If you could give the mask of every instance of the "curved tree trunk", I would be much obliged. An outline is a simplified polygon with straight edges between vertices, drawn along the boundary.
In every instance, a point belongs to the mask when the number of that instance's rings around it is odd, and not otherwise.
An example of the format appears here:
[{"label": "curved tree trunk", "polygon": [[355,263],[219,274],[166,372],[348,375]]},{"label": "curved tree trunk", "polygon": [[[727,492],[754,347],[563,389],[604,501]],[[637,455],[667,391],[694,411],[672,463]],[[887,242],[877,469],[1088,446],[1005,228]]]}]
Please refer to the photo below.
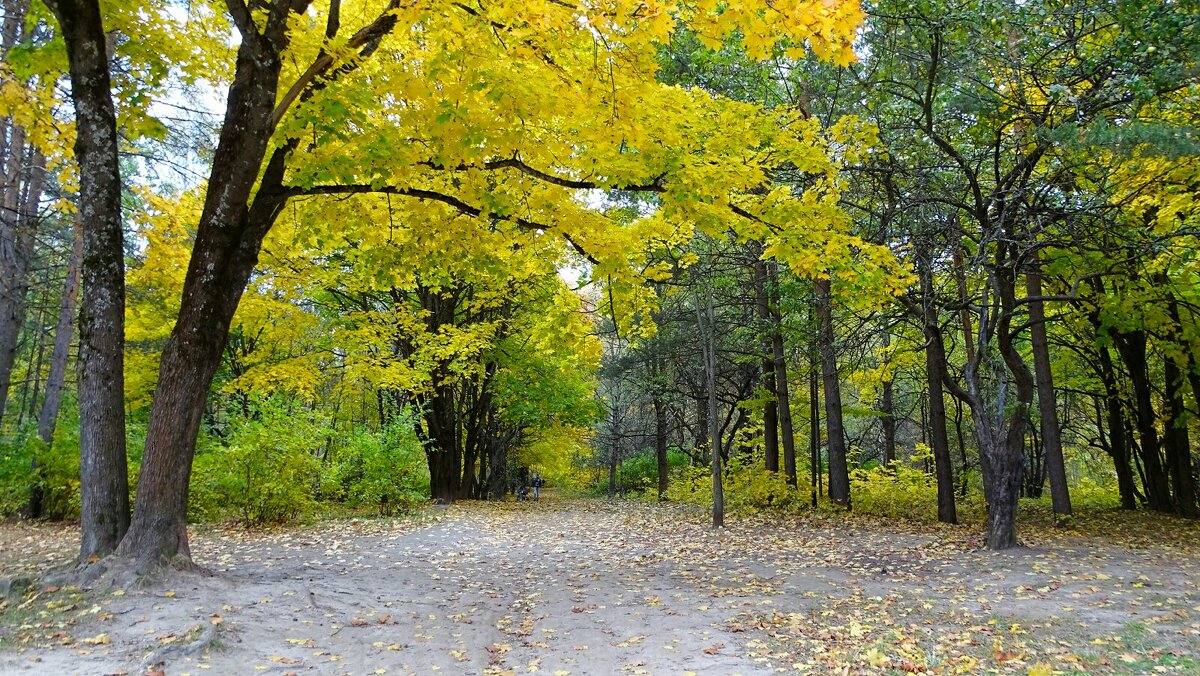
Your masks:
[{"label": "curved tree trunk", "polygon": [[[225,118],[185,281],[178,318],[162,354],[156,393],[152,404],[134,512],[128,535],[121,543],[118,555],[136,560],[136,570],[143,573],[161,564],[191,566],[186,524],[188,490],[197,434],[210,387],[226,343],[232,319],[258,257],[263,236],[273,224],[285,200],[280,188],[289,147],[277,148],[258,182],[273,124],[270,119],[275,104],[280,65],[276,49],[282,49],[282,36],[274,43],[265,37],[258,40],[244,38],[239,48],[234,81],[230,87]],[[258,187],[252,205],[249,200],[257,183]]]}]

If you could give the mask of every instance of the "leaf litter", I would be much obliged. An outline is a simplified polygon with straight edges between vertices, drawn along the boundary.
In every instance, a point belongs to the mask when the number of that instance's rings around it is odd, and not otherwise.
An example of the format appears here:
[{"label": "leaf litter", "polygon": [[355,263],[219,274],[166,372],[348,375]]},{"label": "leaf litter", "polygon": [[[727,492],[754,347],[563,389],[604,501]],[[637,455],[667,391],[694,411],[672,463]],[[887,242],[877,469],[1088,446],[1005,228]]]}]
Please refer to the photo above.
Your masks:
[{"label": "leaf litter", "polygon": [[[653,503],[551,500],[538,504],[466,503],[427,512],[424,518],[325,521],[310,527],[263,532],[228,526],[196,529],[192,552],[215,576],[173,574],[153,587],[127,590],[33,589],[4,603],[0,619],[0,671],[11,673],[518,674],[1014,673],[1200,673],[1200,564],[1195,523],[1110,512],[1081,518],[1071,530],[1034,525],[1022,531],[1028,546],[1000,554],[979,550],[975,528],[910,524],[858,516],[751,514],[729,518],[727,529],[712,531],[699,509]],[[11,525],[0,526],[0,574],[10,576],[66,562],[73,555],[77,533],[68,527]]]}]

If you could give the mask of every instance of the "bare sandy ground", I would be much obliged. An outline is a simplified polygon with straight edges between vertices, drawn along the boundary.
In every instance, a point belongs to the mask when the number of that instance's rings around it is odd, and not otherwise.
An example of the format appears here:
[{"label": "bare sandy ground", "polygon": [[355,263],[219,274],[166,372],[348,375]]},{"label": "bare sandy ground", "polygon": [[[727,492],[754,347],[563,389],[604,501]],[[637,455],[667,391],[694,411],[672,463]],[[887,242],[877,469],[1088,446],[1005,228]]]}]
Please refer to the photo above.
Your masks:
[{"label": "bare sandy ground", "polygon": [[[1200,565],[1189,551],[1148,543],[1134,550],[1091,538],[1065,538],[999,555],[978,551],[957,531],[923,532],[839,526],[818,519],[778,521],[762,517],[737,519],[721,534],[705,529],[703,515],[680,508],[624,503],[545,501],[540,504],[460,505],[433,512],[432,518],[325,522],[309,528],[266,534],[230,529],[201,530],[194,537],[194,558],[215,573],[210,577],[178,574],[140,590],[45,589],[11,600],[0,619],[0,672],[19,674],[499,674],[713,674],[1001,671],[1020,673],[1045,665],[1069,673],[1140,673],[1142,668],[1190,673],[1200,652]],[[0,530],[0,574],[66,560],[74,545],[72,529],[9,527]]]}]

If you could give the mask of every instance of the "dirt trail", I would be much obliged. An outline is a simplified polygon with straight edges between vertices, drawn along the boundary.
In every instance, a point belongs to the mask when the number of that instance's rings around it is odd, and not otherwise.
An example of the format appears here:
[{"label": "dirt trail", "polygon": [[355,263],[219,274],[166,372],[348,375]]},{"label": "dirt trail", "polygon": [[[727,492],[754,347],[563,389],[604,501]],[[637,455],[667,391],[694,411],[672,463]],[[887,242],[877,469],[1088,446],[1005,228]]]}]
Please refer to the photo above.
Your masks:
[{"label": "dirt trail", "polygon": [[[833,531],[818,521],[774,523],[762,518],[738,520],[720,536],[704,529],[702,516],[679,509],[629,503],[545,501],[539,505],[461,505],[439,512],[430,524],[399,520],[341,521],[267,535],[224,529],[198,532],[192,549],[216,576],[177,576],[152,589],[83,594],[58,589],[6,610],[0,637],[0,673],[136,674],[157,663],[168,674],[517,674],[761,674],[779,670],[824,673],[847,663],[852,671],[945,670],[983,666],[1020,673],[1042,659],[1060,668],[1138,673],[1115,655],[1152,644],[1171,671],[1200,647],[1193,611],[1200,612],[1200,572],[1193,557],[1152,548],[1130,553],[1088,540],[997,555],[969,550],[962,540],[940,534],[850,528]],[[27,532],[0,531],[0,574],[13,569]],[[73,531],[59,529],[45,555],[49,561],[69,553]],[[1132,620],[1149,629],[1155,640],[1134,646],[1120,636]]]}]

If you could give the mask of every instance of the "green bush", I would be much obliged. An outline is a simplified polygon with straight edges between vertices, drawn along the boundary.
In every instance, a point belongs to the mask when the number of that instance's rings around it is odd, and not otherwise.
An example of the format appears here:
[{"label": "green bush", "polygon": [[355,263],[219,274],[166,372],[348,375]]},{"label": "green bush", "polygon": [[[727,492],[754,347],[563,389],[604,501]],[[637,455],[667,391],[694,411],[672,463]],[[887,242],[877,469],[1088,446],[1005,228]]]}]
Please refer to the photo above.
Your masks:
[{"label": "green bush", "polygon": [[[656,490],[658,481],[658,473],[657,456],[655,450],[644,450],[622,462],[619,469],[619,480],[624,491]],[[676,449],[668,449],[667,459],[669,472],[674,473],[687,466],[691,460],[688,455]],[[607,491],[607,474],[603,478],[602,488]]]},{"label": "green bush", "polygon": [[339,484],[349,504],[353,506],[376,506],[382,515],[390,515],[396,510],[408,510],[429,497],[429,472],[422,445],[415,435],[412,420],[406,414],[380,432],[359,427],[348,437],[339,452],[335,473]]},{"label": "green bush", "polygon": [[[74,519],[78,517],[80,508],[79,487],[79,447],[78,412],[71,401],[66,401],[63,407],[52,444],[48,445],[40,440],[32,426],[20,430],[10,439],[0,442],[0,514],[12,515],[22,512],[28,504],[31,489],[36,481],[43,491],[42,516],[54,520]],[[33,461],[36,457],[39,464],[38,471],[33,470]]]},{"label": "green bush", "polygon": [[337,495],[338,487],[330,472],[323,471],[322,456],[331,432],[327,421],[314,421],[311,412],[297,414],[281,400],[272,398],[257,403],[255,418],[236,418],[231,424],[228,437],[218,443],[211,438],[198,451],[192,479],[190,504],[193,517],[216,519],[232,516],[252,524],[279,523],[306,518],[316,509],[318,497]]}]

